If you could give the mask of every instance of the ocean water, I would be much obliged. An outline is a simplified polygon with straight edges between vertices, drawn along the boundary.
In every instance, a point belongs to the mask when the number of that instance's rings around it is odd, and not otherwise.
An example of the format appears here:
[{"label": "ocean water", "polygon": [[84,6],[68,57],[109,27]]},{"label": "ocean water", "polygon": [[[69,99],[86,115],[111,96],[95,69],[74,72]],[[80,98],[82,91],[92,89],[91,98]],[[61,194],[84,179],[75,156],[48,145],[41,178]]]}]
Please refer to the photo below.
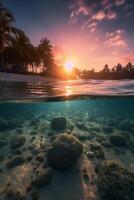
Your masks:
[{"label": "ocean water", "polygon": [[[36,84],[28,83],[13,83],[2,82],[0,86],[0,97],[1,101],[0,106],[0,200],[9,199],[17,200],[22,199],[61,200],[65,199],[76,200],[83,200],[92,199],[96,200],[105,199],[100,194],[97,182],[97,175],[95,172],[96,165],[100,164],[106,161],[117,161],[128,170],[134,173],[134,88],[134,81],[95,81],[80,81],[56,83],[47,83],[46,85],[41,83]],[[36,187],[31,185],[32,179],[37,172],[33,171],[36,167],[40,172],[43,166],[47,165],[47,153],[48,149],[51,145],[53,140],[61,134],[66,134],[76,137],[83,145],[83,154],[79,165],[70,170],[54,170],[52,181],[48,184],[44,184],[43,187]],[[52,128],[52,123],[53,119],[62,117],[66,123],[62,122],[56,124],[57,128]],[[133,200],[133,194],[121,199],[125,200]],[[91,144],[96,145],[96,149],[91,148]],[[109,200],[119,199],[117,198],[109,197]],[[134,187],[133,182],[131,187]],[[86,176],[85,174],[86,167]]]}]

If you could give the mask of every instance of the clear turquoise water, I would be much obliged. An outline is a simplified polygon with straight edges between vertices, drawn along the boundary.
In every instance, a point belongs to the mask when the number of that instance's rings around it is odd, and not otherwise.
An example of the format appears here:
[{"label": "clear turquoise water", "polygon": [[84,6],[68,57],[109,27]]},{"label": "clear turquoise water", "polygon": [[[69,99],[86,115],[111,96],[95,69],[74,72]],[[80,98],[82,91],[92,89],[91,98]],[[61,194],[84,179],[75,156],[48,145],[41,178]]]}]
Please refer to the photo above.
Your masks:
[{"label": "clear turquoise water", "polygon": [[[93,142],[101,145],[104,153],[104,158],[95,158],[93,162],[101,162],[105,160],[117,160],[127,167],[127,169],[134,170],[134,98],[133,81],[119,81],[115,82],[111,81],[92,81],[67,83],[62,84],[56,83],[57,84],[49,83],[45,85],[40,83],[39,84],[23,83],[1,83],[0,88],[0,147],[0,188],[4,182],[12,171],[7,168],[7,162],[9,161],[17,155],[21,156],[25,160],[25,164],[33,163],[31,161],[27,161],[27,156],[35,156],[29,149],[33,141],[38,144],[39,139],[43,137],[46,145],[51,142],[52,138],[59,134],[64,133],[74,134],[83,144],[87,148],[88,144]],[[65,117],[67,121],[67,127],[63,130],[57,131],[51,130],[51,120],[56,117]],[[25,145],[19,148],[19,154],[11,149],[11,143],[12,139],[20,135],[25,137],[26,139]],[[119,134],[125,138],[126,144],[123,146],[113,144],[110,147],[105,144],[110,142],[110,136],[114,134]],[[54,199],[50,197],[51,189],[45,192],[47,193],[46,200]],[[74,196],[74,200],[81,200],[85,199],[79,196]],[[0,190],[0,200],[5,198],[3,198]],[[68,182],[68,187],[72,188],[69,181]],[[61,198],[59,197],[60,200],[64,197],[64,193]],[[5,143],[3,146],[3,140]]]}]

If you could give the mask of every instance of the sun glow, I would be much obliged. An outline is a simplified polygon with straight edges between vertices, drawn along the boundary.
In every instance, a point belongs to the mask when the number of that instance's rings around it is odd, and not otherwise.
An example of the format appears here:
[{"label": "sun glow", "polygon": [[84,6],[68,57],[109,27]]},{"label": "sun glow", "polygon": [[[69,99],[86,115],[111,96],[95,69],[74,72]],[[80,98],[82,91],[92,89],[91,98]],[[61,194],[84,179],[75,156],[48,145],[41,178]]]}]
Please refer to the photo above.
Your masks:
[{"label": "sun glow", "polygon": [[70,60],[66,61],[64,65],[65,69],[67,72],[71,72],[73,70],[74,66],[74,62]]}]

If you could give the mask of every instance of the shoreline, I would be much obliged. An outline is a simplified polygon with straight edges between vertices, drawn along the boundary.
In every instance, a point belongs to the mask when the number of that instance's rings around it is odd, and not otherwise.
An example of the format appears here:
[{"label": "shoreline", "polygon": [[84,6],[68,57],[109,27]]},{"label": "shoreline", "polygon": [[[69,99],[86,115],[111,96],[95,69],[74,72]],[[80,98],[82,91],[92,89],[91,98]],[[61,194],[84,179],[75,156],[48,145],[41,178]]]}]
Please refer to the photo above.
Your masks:
[{"label": "shoreline", "polygon": [[2,72],[0,72],[0,81],[7,81],[22,82],[52,82],[56,80],[60,80],[58,79],[56,79],[47,77],[43,77],[35,75],[33,77],[33,75],[17,74]]}]

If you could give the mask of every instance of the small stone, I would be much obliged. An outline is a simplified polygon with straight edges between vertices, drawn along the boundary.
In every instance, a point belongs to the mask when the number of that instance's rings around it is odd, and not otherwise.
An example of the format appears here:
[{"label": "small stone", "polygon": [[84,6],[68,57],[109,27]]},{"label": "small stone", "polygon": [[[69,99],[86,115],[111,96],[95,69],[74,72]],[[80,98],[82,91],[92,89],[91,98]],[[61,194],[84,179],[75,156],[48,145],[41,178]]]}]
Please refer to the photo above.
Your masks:
[{"label": "small stone", "polygon": [[88,153],[86,154],[89,159],[96,157],[95,156],[95,155],[92,151],[88,151],[90,152],[86,152]]}]

